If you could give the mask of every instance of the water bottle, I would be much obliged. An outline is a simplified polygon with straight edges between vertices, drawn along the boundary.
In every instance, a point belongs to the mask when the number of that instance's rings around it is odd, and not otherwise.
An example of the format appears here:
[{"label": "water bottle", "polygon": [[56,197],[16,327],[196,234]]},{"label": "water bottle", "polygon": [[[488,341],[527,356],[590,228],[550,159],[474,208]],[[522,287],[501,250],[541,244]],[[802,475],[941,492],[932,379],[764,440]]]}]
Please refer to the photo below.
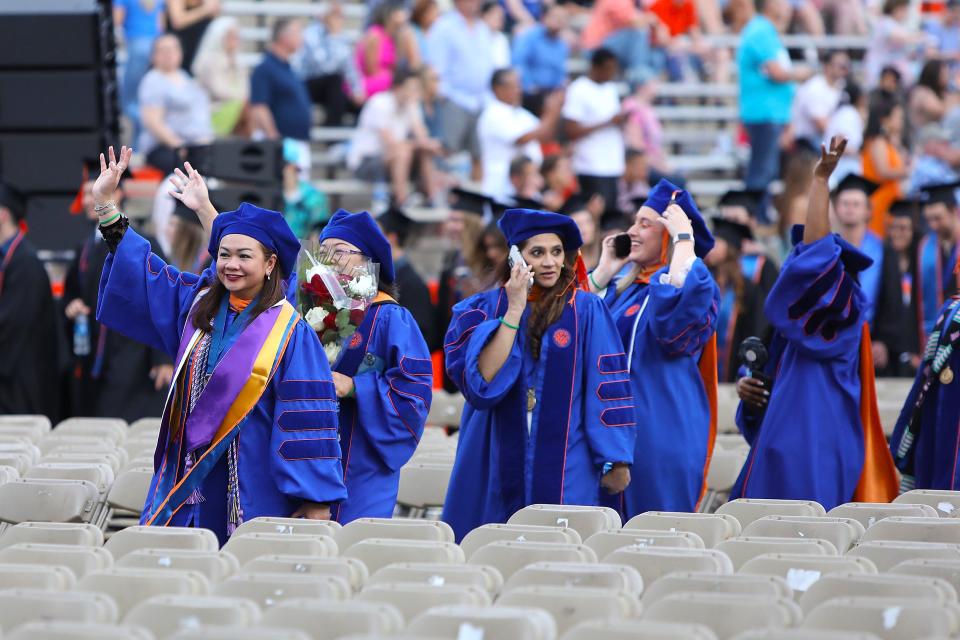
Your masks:
[{"label": "water bottle", "polygon": [[91,351],[90,336],[89,319],[87,314],[81,314],[74,320],[73,348],[74,354],[79,357],[88,356]]},{"label": "water bottle", "polygon": [[373,189],[370,213],[375,217],[383,213],[389,208],[390,192],[388,184],[382,181],[379,181],[374,184]]}]

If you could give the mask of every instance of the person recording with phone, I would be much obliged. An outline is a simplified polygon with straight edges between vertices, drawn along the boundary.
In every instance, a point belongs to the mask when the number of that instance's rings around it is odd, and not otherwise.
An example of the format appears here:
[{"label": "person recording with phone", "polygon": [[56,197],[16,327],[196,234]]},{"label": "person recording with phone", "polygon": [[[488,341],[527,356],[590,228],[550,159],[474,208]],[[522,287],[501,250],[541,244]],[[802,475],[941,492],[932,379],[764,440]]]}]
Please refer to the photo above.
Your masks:
[{"label": "person recording with phone", "polygon": [[567,215],[525,209],[508,209],[498,223],[512,251],[500,279],[502,286],[475,295],[453,306],[453,319],[444,340],[447,372],[466,398],[457,452],[442,519],[452,526],[458,541],[470,530],[487,523],[505,522],[515,511],[534,503],[589,505],[620,503],[622,491],[630,485],[636,435],[634,409],[626,357],[618,332],[601,299],[581,289],[586,278],[577,252],[583,243],[577,226]]},{"label": "person recording with phone", "polygon": [[716,432],[717,361],[715,336],[719,301],[719,289],[702,259],[715,243],[691,195],[662,179],[637,212],[627,234],[605,238],[599,265],[589,277],[591,289],[601,295],[611,312],[624,345],[639,425],[633,472],[634,481],[625,493],[625,516],[630,517],[646,511],[694,511],[705,490],[705,480]]}]

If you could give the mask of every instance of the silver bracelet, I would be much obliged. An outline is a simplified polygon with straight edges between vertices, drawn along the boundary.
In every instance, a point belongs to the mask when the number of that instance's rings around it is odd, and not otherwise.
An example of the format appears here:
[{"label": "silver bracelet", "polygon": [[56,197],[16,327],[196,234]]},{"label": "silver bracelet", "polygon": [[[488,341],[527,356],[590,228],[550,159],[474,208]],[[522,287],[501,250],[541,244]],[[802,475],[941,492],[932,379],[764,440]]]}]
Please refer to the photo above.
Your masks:
[{"label": "silver bracelet", "polygon": [[98,213],[102,212],[107,211],[113,208],[116,208],[116,202],[111,200],[101,205],[98,204],[94,206],[94,211]]}]

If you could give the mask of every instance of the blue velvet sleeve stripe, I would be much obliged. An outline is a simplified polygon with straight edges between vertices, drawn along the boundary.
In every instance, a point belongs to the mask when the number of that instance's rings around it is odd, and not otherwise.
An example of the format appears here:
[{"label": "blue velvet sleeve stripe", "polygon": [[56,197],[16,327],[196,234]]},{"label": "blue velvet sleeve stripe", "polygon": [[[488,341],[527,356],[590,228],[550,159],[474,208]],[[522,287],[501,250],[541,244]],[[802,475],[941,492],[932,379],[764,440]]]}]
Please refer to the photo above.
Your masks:
[{"label": "blue velvet sleeve stripe", "polygon": [[625,406],[606,409],[601,413],[600,418],[602,424],[607,427],[630,427],[635,426],[635,409],[633,405]]},{"label": "blue velvet sleeve stripe", "polygon": [[833,298],[825,305],[813,311],[804,326],[804,330],[807,335],[820,334],[827,340],[832,339],[823,331],[825,323],[829,321],[832,327],[839,321],[849,316],[849,309],[854,288],[851,278],[844,273],[836,287]]},{"label": "blue velvet sleeve stripe", "polygon": [[282,380],[278,389],[278,395],[281,401],[300,401],[327,400],[334,401],[336,397],[335,384],[329,380]]},{"label": "blue velvet sleeve stripe", "polygon": [[597,393],[598,398],[603,401],[632,400],[632,392],[629,380],[617,380],[615,381],[603,382],[598,386]]},{"label": "blue velvet sleeve stripe", "polygon": [[618,354],[606,354],[599,357],[597,365],[598,369],[601,374],[609,374],[628,373],[627,368],[627,357],[623,352]]},{"label": "blue velvet sleeve stripe", "polygon": [[278,452],[285,461],[328,459],[340,459],[340,449],[338,437],[330,438],[304,439],[283,441],[280,445]]},{"label": "blue velvet sleeve stripe", "polygon": [[843,267],[838,256],[824,273],[820,275],[817,279],[788,309],[788,317],[794,320],[798,319],[809,313],[837,282],[843,275]]},{"label": "blue velvet sleeve stripe", "polygon": [[329,410],[311,410],[285,411],[277,418],[277,424],[280,429],[287,432],[333,430],[337,429],[337,412],[334,404]]},{"label": "blue velvet sleeve stripe", "polygon": [[403,373],[410,376],[416,376],[433,377],[433,370],[432,361],[425,359],[414,358],[407,356],[403,356],[400,361],[400,368]]}]

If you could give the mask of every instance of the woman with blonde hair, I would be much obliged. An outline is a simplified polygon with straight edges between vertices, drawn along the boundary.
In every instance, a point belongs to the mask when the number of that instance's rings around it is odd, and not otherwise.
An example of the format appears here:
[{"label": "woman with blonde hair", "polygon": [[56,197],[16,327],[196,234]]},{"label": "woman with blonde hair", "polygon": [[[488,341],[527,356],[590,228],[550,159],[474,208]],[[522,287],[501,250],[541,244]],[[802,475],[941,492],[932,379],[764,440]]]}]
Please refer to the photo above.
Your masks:
[{"label": "woman with blonde hair", "polygon": [[217,136],[231,135],[241,123],[249,97],[250,79],[249,70],[239,62],[239,26],[235,17],[218,17],[208,27],[201,41],[192,66],[192,72],[196,80],[209,94],[211,106],[211,115],[214,132]]}]

